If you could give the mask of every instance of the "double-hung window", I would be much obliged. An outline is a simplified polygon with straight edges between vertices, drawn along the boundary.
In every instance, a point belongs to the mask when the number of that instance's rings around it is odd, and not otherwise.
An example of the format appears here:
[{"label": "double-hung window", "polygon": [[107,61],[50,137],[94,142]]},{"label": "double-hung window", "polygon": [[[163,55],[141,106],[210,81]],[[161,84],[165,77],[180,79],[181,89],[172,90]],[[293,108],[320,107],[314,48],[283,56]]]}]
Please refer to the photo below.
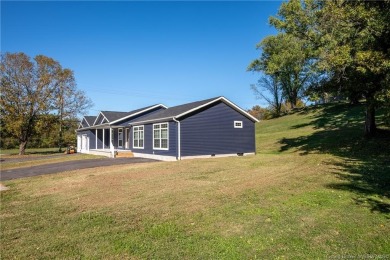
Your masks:
[{"label": "double-hung window", "polygon": [[139,148],[143,149],[144,147],[144,126],[134,126],[133,131],[133,148]]},{"label": "double-hung window", "polygon": [[169,146],[168,145],[169,138],[168,131],[169,131],[168,127],[168,123],[162,123],[158,124],[154,124],[153,127],[153,148],[156,149],[164,150],[168,150]]}]

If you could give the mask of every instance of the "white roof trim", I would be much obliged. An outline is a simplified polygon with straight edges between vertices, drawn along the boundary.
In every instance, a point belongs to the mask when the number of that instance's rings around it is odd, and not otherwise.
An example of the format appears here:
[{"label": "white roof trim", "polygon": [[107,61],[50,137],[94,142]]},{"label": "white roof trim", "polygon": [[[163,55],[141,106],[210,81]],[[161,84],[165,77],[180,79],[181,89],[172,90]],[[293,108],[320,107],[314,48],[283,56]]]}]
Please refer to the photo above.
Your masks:
[{"label": "white roof trim", "polygon": [[100,115],[101,114],[104,118],[105,119],[106,119],[108,123],[109,121],[101,111],[96,118],[93,124],[94,127],[96,123],[96,122]]},{"label": "white roof trim", "polygon": [[107,123],[99,125],[88,127],[87,127],[76,129],[76,131],[90,130],[93,129],[109,129],[109,124]]},{"label": "white roof trim", "polygon": [[230,106],[235,109],[239,112],[251,119],[255,121],[255,122],[259,122],[259,120],[254,117],[236,105],[227,99],[223,97],[220,97],[207,103],[197,107],[175,116],[175,118],[179,118],[185,115],[200,109],[214,103],[218,101],[222,101],[226,103]]},{"label": "white roof trim", "polygon": [[162,107],[166,109],[168,108],[166,106],[162,104],[157,104],[159,105],[156,105],[152,107],[150,107],[141,111],[131,114],[122,118],[120,118],[108,124],[110,124],[110,125],[123,120],[128,118],[131,117],[135,116],[142,113],[153,109],[158,107]]},{"label": "white roof trim", "polygon": [[171,117],[159,118],[143,121],[136,121],[128,124],[131,125],[138,125],[143,124],[149,122],[155,122],[169,120],[169,119],[173,120],[174,117],[173,116],[169,116]]},{"label": "white roof trim", "polygon": [[84,115],[83,120],[85,120],[88,125],[89,126],[91,125],[89,124],[87,119],[86,119]]}]

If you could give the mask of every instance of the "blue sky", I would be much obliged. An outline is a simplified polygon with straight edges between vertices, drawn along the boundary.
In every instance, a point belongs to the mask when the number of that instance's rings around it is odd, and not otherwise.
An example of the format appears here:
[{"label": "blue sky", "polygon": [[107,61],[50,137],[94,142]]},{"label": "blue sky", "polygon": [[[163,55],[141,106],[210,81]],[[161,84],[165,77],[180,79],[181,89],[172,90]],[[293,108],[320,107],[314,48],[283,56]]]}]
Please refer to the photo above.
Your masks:
[{"label": "blue sky", "polygon": [[162,103],[168,106],[172,106],[217,96],[224,96],[245,109],[262,103],[254,97],[249,85],[256,83],[261,75],[246,71],[247,65],[261,53],[254,47],[262,38],[277,32],[267,24],[269,16],[275,15],[280,5],[279,1],[237,2],[209,2],[205,1],[191,2],[135,2],[131,1],[115,2],[90,1],[54,2],[32,2],[1,1],[1,52],[23,52],[32,57],[39,53],[53,58],[61,63],[63,67],[73,69],[78,88],[84,90],[95,104],[88,114],[95,115],[101,110],[128,111],[153,104]]}]

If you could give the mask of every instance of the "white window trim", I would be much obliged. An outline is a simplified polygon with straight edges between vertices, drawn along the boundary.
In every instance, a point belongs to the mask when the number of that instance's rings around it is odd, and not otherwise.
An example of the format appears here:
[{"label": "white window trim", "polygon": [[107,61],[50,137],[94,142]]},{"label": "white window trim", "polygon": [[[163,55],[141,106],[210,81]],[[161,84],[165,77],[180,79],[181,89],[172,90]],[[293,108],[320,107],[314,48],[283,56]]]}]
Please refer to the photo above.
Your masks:
[{"label": "white window trim", "polygon": [[[243,121],[234,121],[234,128],[243,128]],[[235,125],[237,124],[241,124],[239,126]]]},{"label": "white window trim", "polygon": [[[153,134],[153,149],[156,150],[169,150],[169,124],[168,122],[165,122],[161,123],[153,124],[152,128]],[[167,125],[167,148],[161,148],[161,139],[162,141],[161,134],[161,125],[162,125],[165,124]],[[155,147],[155,143],[154,142],[155,138],[154,131],[155,131],[154,127],[155,125],[159,125],[160,126],[159,131],[160,129],[160,147]]]},{"label": "white window trim", "polygon": [[[138,126],[134,126],[133,129],[133,133],[132,137],[133,141],[133,148],[136,149],[144,149],[145,139],[145,130],[144,125],[140,125]],[[140,140],[139,136],[139,132],[140,132],[139,128],[140,128],[142,127],[143,136],[142,141],[143,139],[143,146],[139,146],[139,140]],[[135,141],[134,134],[136,128],[138,132],[138,146],[135,146]]]},{"label": "white window trim", "polygon": [[[123,128],[118,128],[118,148],[123,148],[124,147],[123,142],[124,137],[123,139],[123,137],[124,133]],[[122,138],[120,139],[119,131],[120,132],[121,130],[122,134]],[[122,144],[120,147],[119,143],[121,139],[122,143]]]}]

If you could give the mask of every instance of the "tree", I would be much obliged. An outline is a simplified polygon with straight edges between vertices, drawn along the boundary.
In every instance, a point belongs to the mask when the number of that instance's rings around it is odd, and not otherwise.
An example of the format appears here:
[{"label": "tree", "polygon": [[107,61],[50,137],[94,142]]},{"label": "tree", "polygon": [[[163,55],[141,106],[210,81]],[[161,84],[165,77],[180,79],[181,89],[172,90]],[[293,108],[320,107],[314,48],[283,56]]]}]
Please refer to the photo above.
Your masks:
[{"label": "tree", "polygon": [[271,24],[281,32],[294,36],[305,42],[305,46],[315,54],[317,58],[314,65],[318,69],[326,72],[327,81],[342,92],[351,97],[365,96],[366,101],[365,136],[371,136],[376,132],[375,111],[378,105],[378,97],[384,90],[389,89],[390,59],[390,0],[380,1],[348,1],[336,0],[332,1],[318,0],[293,0],[282,4],[277,16],[270,19]]},{"label": "tree", "polygon": [[306,89],[314,78],[314,74],[311,69],[312,61],[311,51],[305,47],[304,42],[298,38],[288,34],[281,33],[275,36],[269,36],[264,39],[257,45],[257,49],[261,49],[262,53],[260,58],[255,60],[249,65],[248,70],[255,71],[261,71],[268,75],[271,75],[273,79],[279,82],[281,87],[284,98],[289,102],[292,108],[296,107],[298,100],[302,98]]},{"label": "tree", "polygon": [[258,105],[256,105],[251,108],[252,109],[247,110],[248,113],[253,116],[259,120],[265,120],[273,118],[273,111],[272,111],[267,108],[263,108]]},{"label": "tree", "polygon": [[[19,140],[19,154],[24,155],[27,144],[36,130],[37,123],[39,117],[52,113],[56,106],[58,99],[58,91],[62,86],[75,85],[73,74],[70,70],[63,69],[59,63],[53,59],[42,55],[37,55],[33,60],[24,53],[6,53],[1,55],[0,73],[1,79],[1,89],[0,100],[1,120],[6,132]],[[81,93],[78,98],[78,102],[85,103],[86,97]],[[66,103],[62,101],[64,110],[67,107]]]},{"label": "tree", "polygon": [[60,83],[54,93],[54,101],[53,106],[58,116],[58,129],[59,127],[58,142],[59,152],[63,151],[62,150],[63,142],[63,134],[64,120],[68,120],[74,118],[78,114],[85,111],[92,106],[92,102],[88,99],[83,91],[77,89],[72,71],[68,69],[63,69],[58,75]]},{"label": "tree", "polygon": [[283,99],[281,85],[276,76],[267,76],[267,75],[262,77],[259,81],[258,85],[252,85],[251,87],[257,98],[265,100],[269,105],[271,110],[274,117],[279,117],[281,113],[281,109],[283,101]]}]

